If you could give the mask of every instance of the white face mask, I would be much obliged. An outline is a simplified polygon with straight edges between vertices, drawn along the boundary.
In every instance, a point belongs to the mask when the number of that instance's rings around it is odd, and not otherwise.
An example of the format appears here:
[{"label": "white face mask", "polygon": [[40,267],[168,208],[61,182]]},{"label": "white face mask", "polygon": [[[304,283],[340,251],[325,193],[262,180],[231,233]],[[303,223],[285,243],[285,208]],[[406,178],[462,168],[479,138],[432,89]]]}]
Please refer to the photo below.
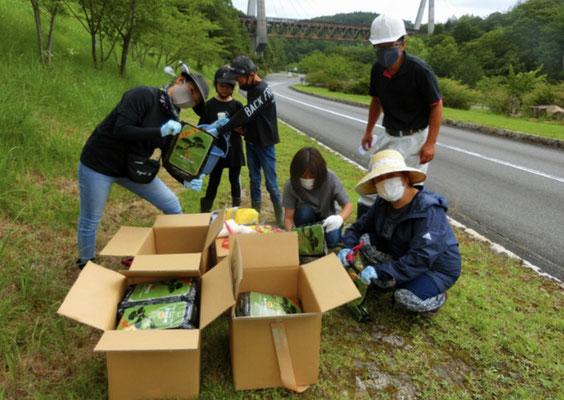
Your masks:
[{"label": "white face mask", "polygon": [[388,202],[393,202],[399,200],[404,195],[405,188],[400,177],[395,177],[379,182],[376,186],[378,195]]},{"label": "white face mask", "polygon": [[191,93],[186,84],[187,83],[183,83],[175,85],[174,90],[172,96],[172,101],[175,106],[181,108],[190,108],[194,106],[195,102],[193,97]]},{"label": "white face mask", "polygon": [[314,186],[314,180],[313,178],[309,179],[300,178],[300,182],[302,187],[307,190],[312,190]]}]

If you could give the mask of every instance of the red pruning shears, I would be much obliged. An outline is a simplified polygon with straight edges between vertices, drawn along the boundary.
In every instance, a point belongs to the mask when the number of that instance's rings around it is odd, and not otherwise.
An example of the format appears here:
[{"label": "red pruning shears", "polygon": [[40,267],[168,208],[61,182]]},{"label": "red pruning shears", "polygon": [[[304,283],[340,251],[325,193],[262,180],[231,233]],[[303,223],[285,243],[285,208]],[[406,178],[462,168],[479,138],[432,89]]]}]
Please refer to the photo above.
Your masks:
[{"label": "red pruning shears", "polygon": [[363,246],[364,246],[365,242],[363,241],[361,241],[358,245],[354,246],[351,250],[353,251],[346,255],[346,258],[347,262],[352,263],[354,260],[356,255]]}]

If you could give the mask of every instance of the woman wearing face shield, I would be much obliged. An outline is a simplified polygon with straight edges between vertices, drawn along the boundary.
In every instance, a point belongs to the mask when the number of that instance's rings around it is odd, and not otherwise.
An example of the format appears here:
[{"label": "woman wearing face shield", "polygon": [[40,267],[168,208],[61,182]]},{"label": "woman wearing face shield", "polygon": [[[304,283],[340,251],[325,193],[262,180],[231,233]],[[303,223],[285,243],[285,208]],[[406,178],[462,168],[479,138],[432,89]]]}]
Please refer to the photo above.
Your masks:
[{"label": "woman wearing face shield", "polygon": [[[95,258],[96,234],[111,186],[116,183],[144,198],[166,214],[181,214],[182,210],[177,196],[156,176],[146,184],[142,175],[145,171],[131,167],[133,158],[137,160],[147,160],[158,147],[164,155],[174,136],[181,131],[181,125],[178,121],[181,108],[192,108],[199,115],[203,115],[209,88],[203,76],[195,73],[182,72],[173,84],[157,87],[139,86],[125,92],[120,101],[104,120],[96,127],[83,148],[78,169],[80,196],[80,214],[78,224],[78,240],[79,258],[76,265],[82,269],[86,262]],[[190,188],[199,189],[191,182]]]},{"label": "woman wearing face shield", "polygon": [[[282,203],[285,210],[284,217],[284,228],[289,231],[294,227],[308,225],[318,222],[322,222],[325,230],[325,236],[328,248],[335,248],[342,238],[342,229],[344,221],[352,214],[354,208],[341,182],[334,172],[327,168],[325,160],[317,149],[310,147],[305,147],[298,151],[293,158],[290,167],[290,178],[286,183],[284,189]],[[339,206],[343,209],[338,209],[335,205]]]},{"label": "woman wearing face shield", "polygon": [[448,289],[456,282],[461,272],[461,259],[457,241],[446,217],[448,207],[446,199],[417,184],[425,180],[425,174],[418,169],[407,167],[401,153],[395,150],[384,150],[375,154],[371,160],[370,171],[357,185],[356,189],[359,194],[378,194],[377,200],[362,217],[345,231],[343,242],[343,249],[339,253],[339,258],[344,266],[348,266],[354,247],[364,241],[364,245],[359,249],[365,267],[359,276],[366,284],[372,283],[381,288],[394,288],[394,299],[408,310],[429,315],[436,313],[446,300]]}]

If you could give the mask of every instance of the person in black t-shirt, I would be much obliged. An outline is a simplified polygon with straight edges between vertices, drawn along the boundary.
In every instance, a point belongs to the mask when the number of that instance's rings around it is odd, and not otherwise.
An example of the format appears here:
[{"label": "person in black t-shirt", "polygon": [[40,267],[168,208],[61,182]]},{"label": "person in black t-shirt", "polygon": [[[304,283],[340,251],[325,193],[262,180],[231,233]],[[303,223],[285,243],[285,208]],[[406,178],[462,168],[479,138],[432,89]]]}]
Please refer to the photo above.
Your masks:
[{"label": "person in black t-shirt", "polygon": [[[383,14],[374,19],[371,28],[370,40],[376,52],[377,62],[372,65],[369,94],[372,98],[370,105],[367,125],[361,143],[364,151],[373,148],[375,152],[386,149],[397,149],[403,156],[407,165],[425,172],[435,153],[435,146],[442,119],[442,98],[437,81],[431,68],[422,60],[405,52],[406,42],[406,33],[404,22],[400,19]],[[361,195],[358,204],[358,219],[373,203],[376,196]],[[374,142],[373,129],[382,111],[384,115],[383,124],[385,131]]]},{"label": "person in black t-shirt", "polygon": [[276,219],[279,226],[284,228],[284,212],[281,202],[281,195],[277,180],[275,145],[280,142],[277,124],[276,106],[273,92],[269,85],[256,74],[257,68],[251,59],[245,56],[238,56],[231,63],[227,77],[237,81],[241,89],[247,91],[247,105],[233,116],[227,124],[217,129],[219,134],[229,131],[236,127],[243,126],[245,131],[246,154],[250,180],[251,202],[253,208],[260,212],[261,206],[261,169],[264,173],[267,188],[272,202]]},{"label": "person in black t-shirt", "polygon": [[[96,127],[83,148],[78,169],[78,175],[80,191],[80,214],[78,222],[78,243],[79,257],[76,265],[82,269],[87,262],[95,257],[96,237],[97,230],[112,184],[116,183],[135,193],[148,201],[167,214],[181,214],[182,210],[178,198],[157,176],[148,183],[139,183],[128,167],[128,156],[132,155],[148,159],[158,147],[164,153],[171,142],[172,136],[181,132],[181,125],[178,121],[181,108],[193,108],[197,114],[202,115],[205,111],[205,101],[210,90],[203,76],[195,73],[183,72],[174,83],[160,88],[156,87],[139,86],[127,91],[121,100],[105,119]],[[185,182],[186,187],[199,190],[197,182]]]},{"label": "person in black t-shirt", "polygon": [[[245,161],[242,144],[241,134],[245,133],[240,127],[225,133],[228,137],[228,152],[225,158],[220,159],[213,170],[210,174],[205,197],[200,199],[200,212],[207,212],[211,211],[224,168],[229,168],[229,179],[231,187],[232,205],[235,207],[240,205],[241,197],[241,190],[240,177],[241,167],[245,165]],[[234,99],[232,95],[236,82],[234,79],[229,79],[225,76],[228,70],[225,66],[216,71],[214,79],[214,86],[217,92],[215,96],[206,102],[206,111],[199,121],[199,125],[204,124],[210,124],[221,118],[230,118],[243,108],[242,103]],[[218,138],[218,146],[225,150],[225,142],[222,138]]]}]

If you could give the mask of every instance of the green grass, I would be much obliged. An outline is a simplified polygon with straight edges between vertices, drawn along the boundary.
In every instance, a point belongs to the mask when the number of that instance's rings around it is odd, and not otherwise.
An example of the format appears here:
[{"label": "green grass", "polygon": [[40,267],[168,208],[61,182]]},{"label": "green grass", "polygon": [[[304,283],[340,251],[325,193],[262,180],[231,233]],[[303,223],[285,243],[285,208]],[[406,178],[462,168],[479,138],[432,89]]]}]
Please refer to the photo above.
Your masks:
[{"label": "green grass", "polygon": [[[139,70],[132,66],[126,78],[120,78],[109,68],[103,72],[91,70],[86,37],[71,19],[59,18],[55,63],[49,70],[34,63],[32,17],[28,3],[0,0],[1,74],[9,79],[0,80],[0,168],[0,264],[2,268],[0,306],[0,399],[107,399],[105,356],[92,352],[102,333],[56,315],[56,311],[79,273],[74,264],[76,256],[76,220],[78,216],[78,193],[76,169],[82,144],[93,128],[109,112],[126,89],[139,84],[160,85],[167,79],[155,69]],[[353,398],[363,396],[394,399],[416,393],[418,399],[488,399],[495,398],[538,399],[564,399],[562,355],[564,351],[563,288],[519,266],[516,261],[492,252],[485,244],[468,238],[463,232],[457,231],[463,260],[463,275],[450,292],[448,303],[435,318],[427,320],[392,308],[390,292],[371,292],[367,304],[375,323],[359,324],[353,320],[345,306],[324,315],[319,382],[299,396],[282,389],[235,392],[232,385],[229,356],[227,319],[222,316],[203,330],[201,397],[205,399]],[[99,229],[98,246],[99,250],[122,225],[151,225],[159,211],[127,191],[113,188]],[[280,124],[281,143],[276,146],[280,186],[288,178],[290,159],[303,146],[317,146],[356,203],[355,185],[363,173],[313,141]],[[198,212],[201,193],[187,191],[161,171],[160,176],[178,193],[185,213]],[[228,178],[224,175],[214,207],[230,203]],[[247,174],[245,168],[241,176],[244,189],[243,205],[249,205]],[[102,256],[99,263],[110,268],[119,268],[118,260]],[[264,216],[272,223],[271,204],[264,192]],[[64,56],[66,47],[72,47],[80,53]]]},{"label": "green grass", "polygon": [[[443,117],[455,120],[504,129],[535,135],[564,140],[564,124],[553,121],[528,119],[515,117],[507,117],[503,115],[496,114],[488,110],[479,109],[461,110],[445,107],[443,113]],[[336,92],[332,92],[327,89],[298,84],[294,86],[300,90],[317,95],[366,104],[370,104],[370,96],[348,94]]]}]

